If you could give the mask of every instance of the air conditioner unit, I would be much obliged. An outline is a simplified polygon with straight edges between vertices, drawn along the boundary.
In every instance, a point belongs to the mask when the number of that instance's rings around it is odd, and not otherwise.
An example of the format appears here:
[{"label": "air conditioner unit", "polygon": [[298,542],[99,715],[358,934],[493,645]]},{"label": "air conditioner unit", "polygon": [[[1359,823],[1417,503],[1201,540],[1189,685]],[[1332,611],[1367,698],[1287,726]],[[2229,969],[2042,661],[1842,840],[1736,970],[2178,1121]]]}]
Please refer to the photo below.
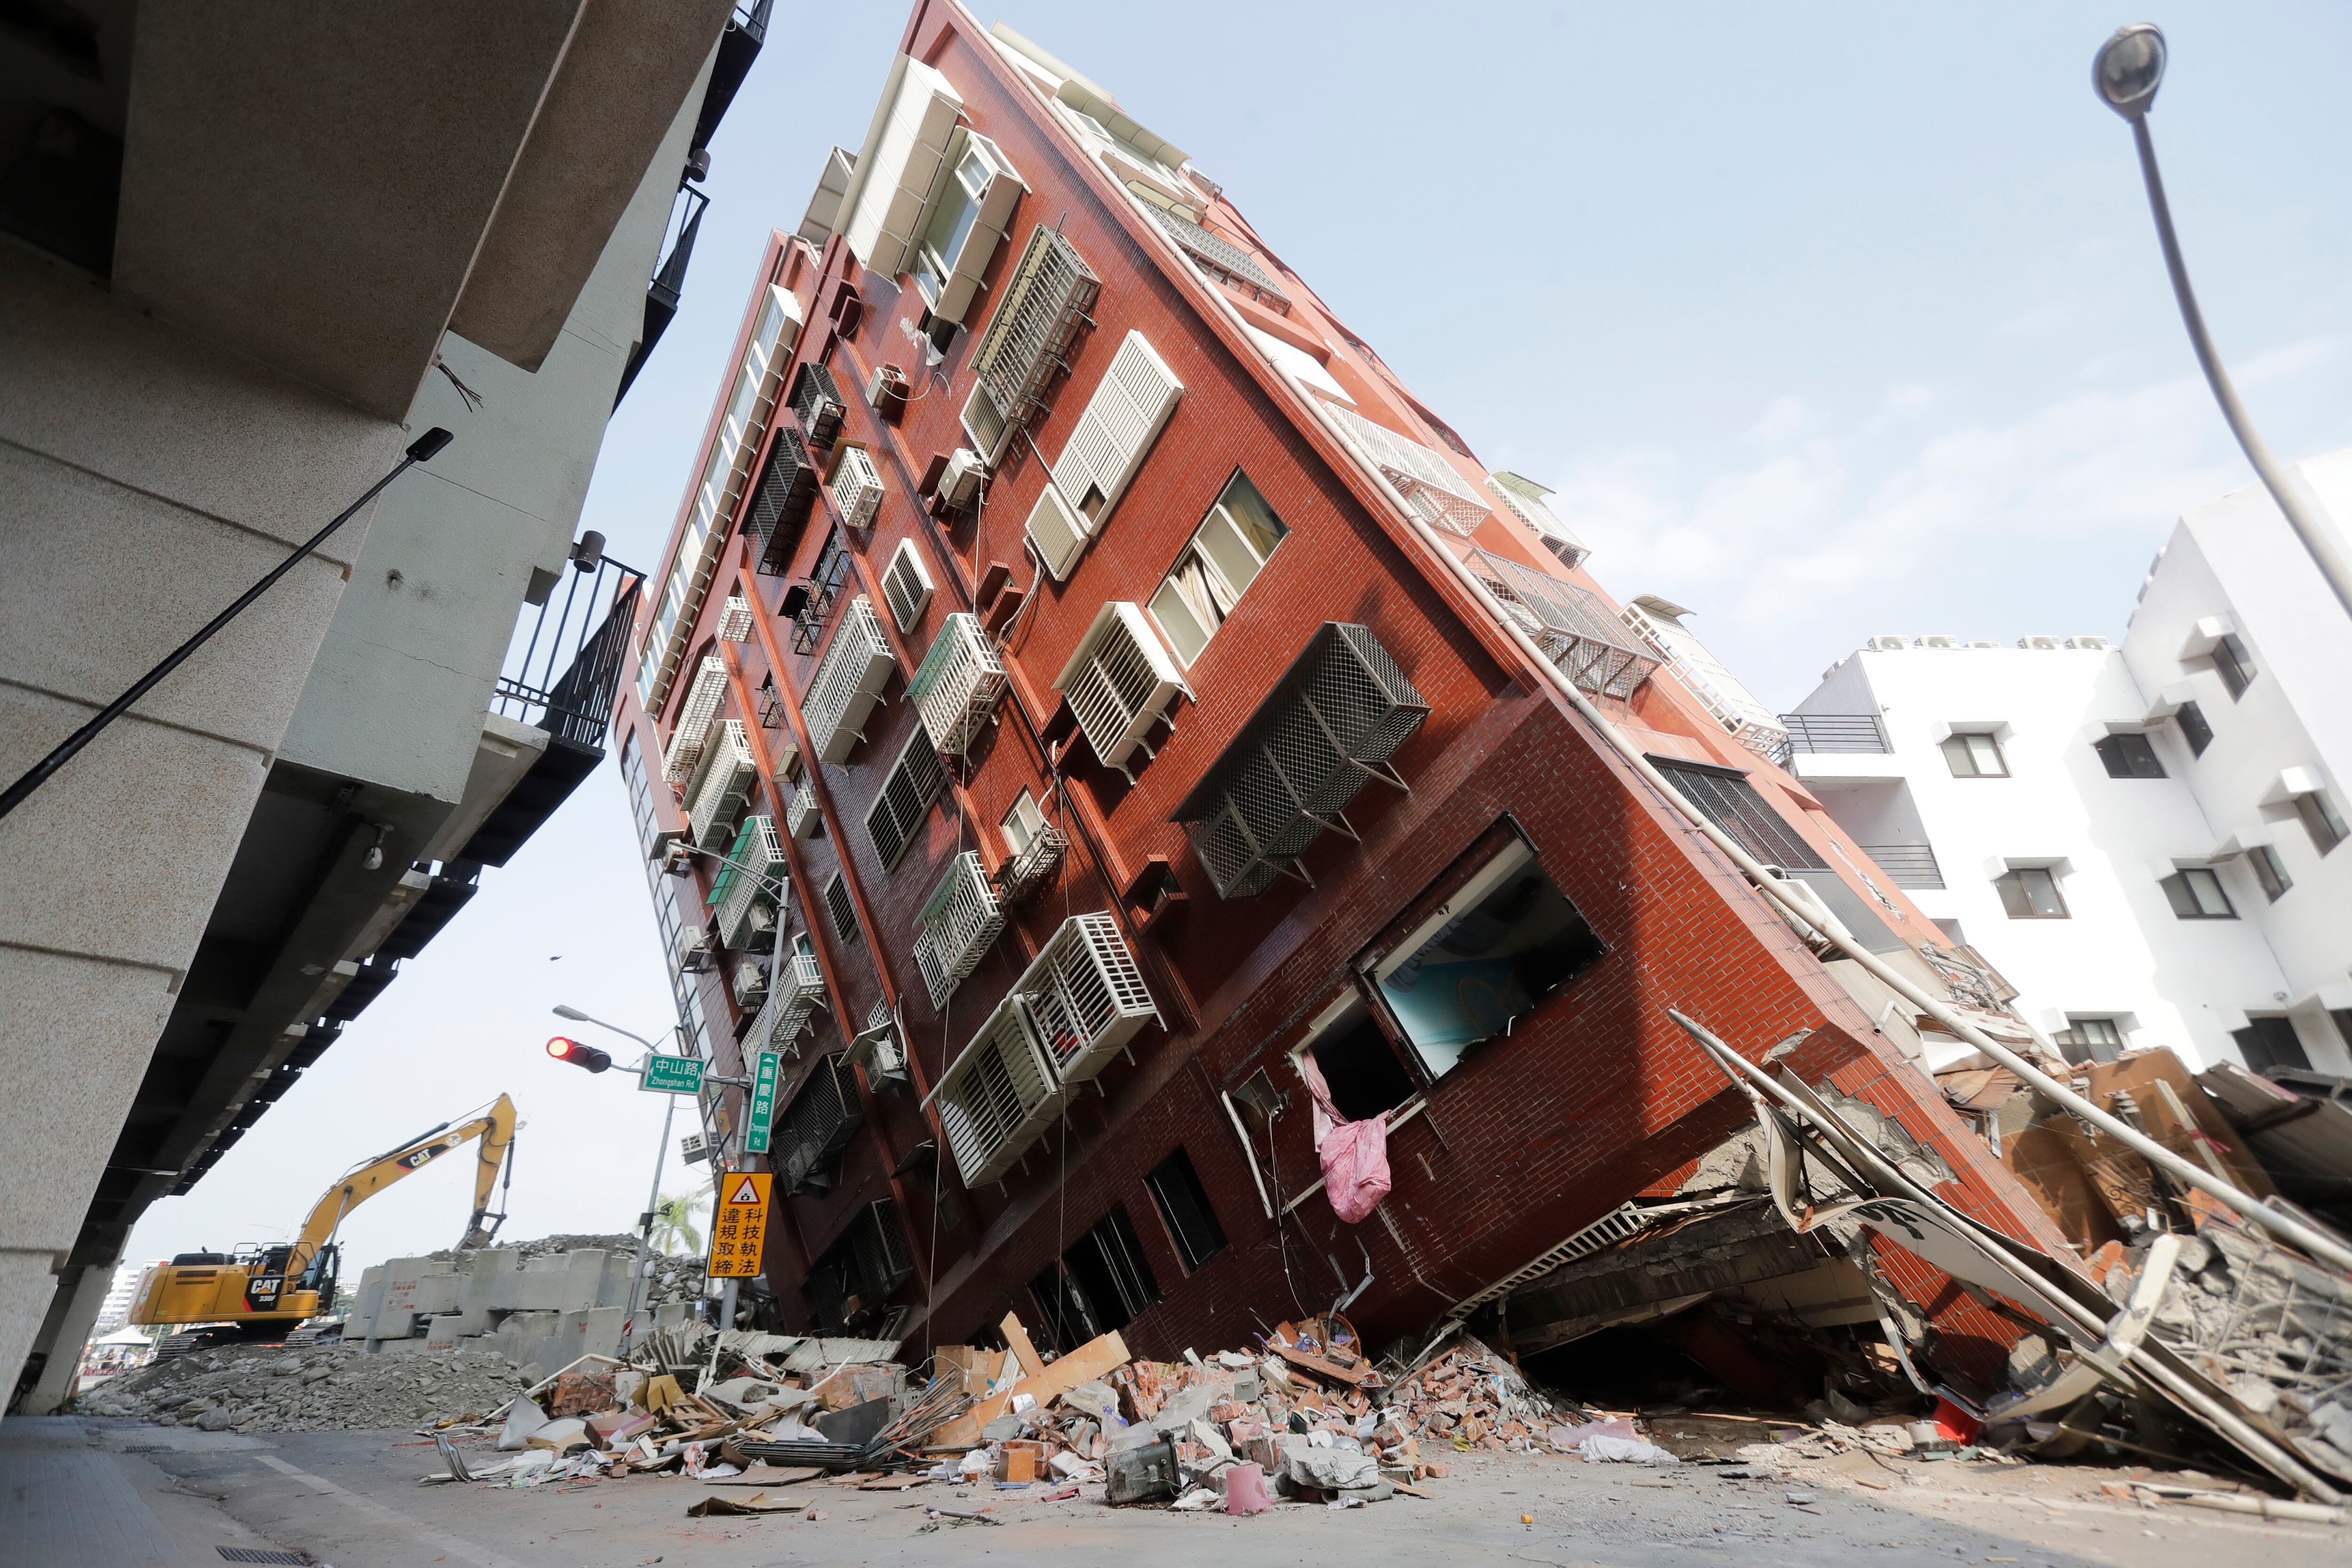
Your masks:
[{"label": "air conditioner unit", "polygon": [[688,1164],[707,1162],[710,1158],[712,1151],[710,1143],[701,1133],[688,1133],[681,1140],[680,1148],[682,1160]]},{"label": "air conditioner unit", "polygon": [[822,829],[822,815],[811,784],[804,781],[800,784],[788,804],[786,810],[787,831],[793,839],[803,841],[814,838]]},{"label": "air conditioner unit", "polygon": [[732,991],[737,1005],[747,1008],[764,997],[768,984],[767,973],[760,964],[748,959],[737,963],[732,979]]},{"label": "air conditioner unit", "polygon": [[1908,649],[1912,644],[1908,637],[1897,635],[1880,635],[1870,637],[1865,645],[1866,651],[1901,651]]},{"label": "air conditioner unit", "polygon": [[673,955],[678,968],[685,973],[701,973],[709,967],[712,956],[708,931],[699,926],[688,925],[680,928],[674,942]]},{"label": "air conditioner unit", "polygon": [[673,838],[662,848],[661,869],[665,875],[680,876],[689,874],[693,868],[695,856],[693,847],[688,843]]},{"label": "air conditioner unit", "polygon": [[1961,643],[1958,637],[1948,635],[1930,635],[1920,637],[1918,646],[1923,648],[1949,650],[1960,648]]},{"label": "air conditioner unit", "polygon": [[752,611],[749,602],[743,595],[730,595],[724,603],[718,626],[718,635],[720,639],[740,644],[748,639],[752,629]]},{"label": "air conditioner unit", "polygon": [[939,483],[938,493],[944,503],[956,509],[966,509],[974,503],[986,473],[985,466],[978,453],[968,447],[959,447],[950,456]]},{"label": "air conditioner unit", "polygon": [[2022,649],[2041,651],[2058,651],[2063,646],[2061,639],[2053,636],[2030,635],[2018,639],[2017,647]]},{"label": "air conditioner unit", "polygon": [[2098,651],[2106,650],[2110,646],[2108,638],[2098,636],[2076,636],[2066,639],[2065,647],[2075,650]]},{"label": "air conditioner unit", "polygon": [[901,541],[884,573],[882,583],[885,597],[891,609],[895,624],[902,633],[911,633],[919,624],[933,592],[933,584],[920,552],[911,539]]},{"label": "air conditioner unit", "polygon": [[845,526],[861,529],[871,528],[882,499],[883,484],[877,470],[863,447],[845,447],[837,464],[832,486],[833,498]]},{"label": "air conditioner unit", "polygon": [[883,410],[890,403],[903,407],[906,397],[906,381],[896,364],[883,363],[876,366],[869,375],[865,391],[867,404]]},{"label": "air conditioner unit", "polygon": [[1057,582],[1065,579],[1090,533],[1088,520],[1072,509],[1050,478],[1043,488],[1025,523],[1025,532],[1046,572]]}]

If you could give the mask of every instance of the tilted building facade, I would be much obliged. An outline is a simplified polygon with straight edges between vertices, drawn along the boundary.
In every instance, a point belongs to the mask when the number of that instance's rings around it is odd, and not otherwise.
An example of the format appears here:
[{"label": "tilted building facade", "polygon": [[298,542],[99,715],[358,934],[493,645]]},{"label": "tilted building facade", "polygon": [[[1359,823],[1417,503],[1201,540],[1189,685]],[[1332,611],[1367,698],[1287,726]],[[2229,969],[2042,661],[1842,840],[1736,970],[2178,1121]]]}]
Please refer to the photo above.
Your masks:
[{"label": "tilted building facade", "polygon": [[[1670,1007],[1877,1109],[1949,1168],[1953,1199],[1992,1225],[2056,1248],[2045,1221],[1918,1070],[1912,1021],[1848,963],[1828,963],[1532,663],[1462,571],[1709,816],[1755,854],[1801,879],[1890,960],[1998,1005],[1992,985],[1729,720],[1683,685],[1583,567],[1585,551],[1520,476],[1491,472],[1297,277],[1185,154],[1036,45],[929,0],[915,8],[863,144],[834,153],[798,232],[773,236],[635,646],[615,731],[689,1044],[730,1073],[775,1050],[784,1076],[772,1126],[716,1088],[701,1108],[718,1164],[779,1172],[763,1267],[783,1322],[984,1342],[1008,1310],[1064,1347],[1114,1327],[1142,1351],[1231,1342],[1339,1297],[1375,1344],[1475,1301],[1590,1226],[1675,1191],[1750,1112],[1667,1016]],[[1349,1119],[1387,1112],[1392,1192],[1352,1228],[1320,1193],[1308,1079]],[[1952,1344],[1996,1344],[2000,1325],[1955,1291],[1937,1310]]]}]

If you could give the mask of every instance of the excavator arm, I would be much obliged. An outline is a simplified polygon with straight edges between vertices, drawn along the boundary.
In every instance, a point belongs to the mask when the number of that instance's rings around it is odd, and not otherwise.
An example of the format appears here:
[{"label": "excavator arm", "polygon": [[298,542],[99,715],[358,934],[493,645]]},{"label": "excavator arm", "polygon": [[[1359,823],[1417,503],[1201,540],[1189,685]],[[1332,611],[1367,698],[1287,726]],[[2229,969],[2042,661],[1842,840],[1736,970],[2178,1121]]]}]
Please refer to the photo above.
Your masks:
[{"label": "excavator arm", "polygon": [[461,1247],[485,1246],[489,1238],[483,1226],[497,1178],[509,1158],[516,1128],[516,1113],[509,1098],[502,1092],[484,1114],[453,1128],[446,1123],[354,1167],[317,1201],[296,1242],[283,1271],[289,1279],[301,1276],[352,1209],[388,1186],[470,1141],[479,1139],[474,1208]]}]

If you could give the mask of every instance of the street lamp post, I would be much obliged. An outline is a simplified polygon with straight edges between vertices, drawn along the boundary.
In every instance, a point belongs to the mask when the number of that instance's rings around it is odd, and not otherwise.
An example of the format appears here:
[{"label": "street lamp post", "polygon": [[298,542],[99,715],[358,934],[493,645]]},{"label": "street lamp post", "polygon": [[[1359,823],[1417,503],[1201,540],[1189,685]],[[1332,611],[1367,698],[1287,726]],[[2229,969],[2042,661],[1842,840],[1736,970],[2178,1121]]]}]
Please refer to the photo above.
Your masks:
[{"label": "street lamp post", "polygon": [[2120,28],[2102,46],[2095,59],[2093,79],[2101,101],[2130,123],[2162,250],[2183,321],[2204,374],[2230,427],[2253,468],[2347,613],[2352,615],[2352,568],[2321,506],[2277,464],[2244,407],[2211,342],[2190,284],[2173,225],[2147,120],[2167,64],[2167,45],[2160,28],[2142,22]]}]

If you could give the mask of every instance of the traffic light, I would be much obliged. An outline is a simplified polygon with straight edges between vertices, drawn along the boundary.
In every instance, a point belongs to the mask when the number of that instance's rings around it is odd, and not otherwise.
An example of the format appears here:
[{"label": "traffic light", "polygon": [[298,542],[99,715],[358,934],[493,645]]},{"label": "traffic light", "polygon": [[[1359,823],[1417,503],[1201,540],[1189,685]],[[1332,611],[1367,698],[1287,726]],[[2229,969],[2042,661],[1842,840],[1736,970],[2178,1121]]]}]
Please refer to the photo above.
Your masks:
[{"label": "traffic light", "polygon": [[593,1073],[600,1073],[610,1068],[612,1058],[607,1052],[564,1037],[554,1037],[546,1043],[547,1055],[555,1059],[581,1067]]}]

